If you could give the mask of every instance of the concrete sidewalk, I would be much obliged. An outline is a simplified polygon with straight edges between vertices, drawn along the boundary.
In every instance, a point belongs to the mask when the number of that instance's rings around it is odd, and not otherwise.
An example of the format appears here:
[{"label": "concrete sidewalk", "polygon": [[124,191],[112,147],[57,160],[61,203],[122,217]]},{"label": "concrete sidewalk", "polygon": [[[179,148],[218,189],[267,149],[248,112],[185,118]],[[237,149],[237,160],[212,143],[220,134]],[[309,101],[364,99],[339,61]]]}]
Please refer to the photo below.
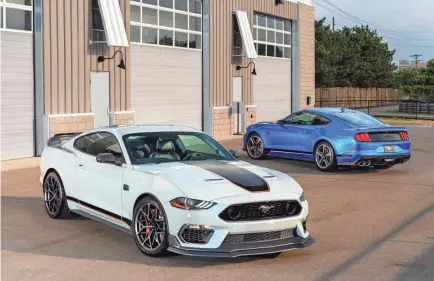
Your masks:
[{"label": "concrete sidewalk", "polygon": [[34,157],[32,158],[27,158],[11,160],[1,161],[1,172],[16,170],[21,169],[36,167],[39,167],[40,163],[40,157]]}]

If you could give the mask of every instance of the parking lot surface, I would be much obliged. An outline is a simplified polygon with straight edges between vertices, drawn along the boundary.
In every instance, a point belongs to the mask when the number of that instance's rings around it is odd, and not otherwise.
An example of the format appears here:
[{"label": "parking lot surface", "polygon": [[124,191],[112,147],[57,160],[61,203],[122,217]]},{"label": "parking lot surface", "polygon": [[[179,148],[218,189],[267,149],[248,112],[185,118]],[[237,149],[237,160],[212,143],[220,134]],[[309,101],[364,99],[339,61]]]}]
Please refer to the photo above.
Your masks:
[{"label": "parking lot surface", "polygon": [[[413,142],[411,163],[379,171],[369,169],[347,170],[330,173],[319,173],[313,164],[279,159],[272,159],[261,161],[250,161],[243,152],[240,157],[255,164],[279,170],[293,176],[303,187],[310,206],[308,229],[317,242],[308,249],[286,252],[276,257],[252,257],[232,259],[212,259],[177,256],[162,258],[150,258],[141,254],[129,235],[88,219],[53,220],[46,215],[41,197],[38,168],[27,168],[2,172],[2,280],[202,280],[370,280],[434,280],[434,127],[408,127]],[[241,143],[238,139],[222,143],[229,148],[240,149]]]}]

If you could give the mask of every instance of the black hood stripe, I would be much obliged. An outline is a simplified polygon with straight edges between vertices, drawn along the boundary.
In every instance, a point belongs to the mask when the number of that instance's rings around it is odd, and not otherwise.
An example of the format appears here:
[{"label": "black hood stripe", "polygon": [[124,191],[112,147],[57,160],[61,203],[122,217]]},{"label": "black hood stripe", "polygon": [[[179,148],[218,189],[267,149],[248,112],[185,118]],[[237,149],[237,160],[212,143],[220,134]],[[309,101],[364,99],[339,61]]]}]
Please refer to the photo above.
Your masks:
[{"label": "black hood stripe", "polygon": [[218,175],[239,186],[251,192],[264,192],[269,191],[269,186],[265,180],[257,175],[243,168],[241,168],[236,165],[229,164],[224,162],[216,161],[190,161],[188,162],[184,162],[184,164],[195,166],[201,168]]}]

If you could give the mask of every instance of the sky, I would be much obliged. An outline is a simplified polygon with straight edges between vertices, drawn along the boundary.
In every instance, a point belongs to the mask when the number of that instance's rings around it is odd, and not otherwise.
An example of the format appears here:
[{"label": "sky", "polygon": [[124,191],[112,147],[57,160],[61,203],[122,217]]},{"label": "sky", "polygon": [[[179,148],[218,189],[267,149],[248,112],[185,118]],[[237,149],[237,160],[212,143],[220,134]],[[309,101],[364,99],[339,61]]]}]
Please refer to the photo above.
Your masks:
[{"label": "sky", "polygon": [[[335,18],[335,28],[340,28],[343,26],[350,26],[360,25],[359,20],[369,23],[369,26],[376,29],[385,42],[389,43],[389,48],[396,50],[394,60],[396,64],[401,59],[405,59],[414,60],[408,56],[415,54],[422,54],[423,56],[419,58],[423,61],[427,61],[434,58],[434,0],[312,0],[315,7],[315,15],[316,21],[326,16],[326,23],[331,25],[333,15]],[[342,13],[329,4],[330,3],[351,16],[343,16]],[[351,18],[353,16],[359,19]]]}]

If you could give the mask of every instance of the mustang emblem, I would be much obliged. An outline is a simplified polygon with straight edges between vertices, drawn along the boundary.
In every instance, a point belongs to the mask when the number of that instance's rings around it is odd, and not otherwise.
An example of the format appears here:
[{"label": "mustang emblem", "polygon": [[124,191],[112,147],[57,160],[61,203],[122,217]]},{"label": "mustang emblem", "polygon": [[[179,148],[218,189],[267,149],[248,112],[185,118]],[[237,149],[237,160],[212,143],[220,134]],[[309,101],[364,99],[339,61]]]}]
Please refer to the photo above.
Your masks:
[{"label": "mustang emblem", "polygon": [[259,207],[259,210],[264,214],[268,213],[273,207],[274,209],[274,206],[267,205],[263,205]]}]

